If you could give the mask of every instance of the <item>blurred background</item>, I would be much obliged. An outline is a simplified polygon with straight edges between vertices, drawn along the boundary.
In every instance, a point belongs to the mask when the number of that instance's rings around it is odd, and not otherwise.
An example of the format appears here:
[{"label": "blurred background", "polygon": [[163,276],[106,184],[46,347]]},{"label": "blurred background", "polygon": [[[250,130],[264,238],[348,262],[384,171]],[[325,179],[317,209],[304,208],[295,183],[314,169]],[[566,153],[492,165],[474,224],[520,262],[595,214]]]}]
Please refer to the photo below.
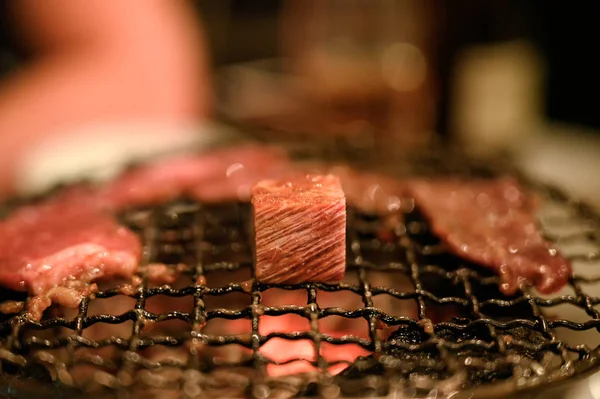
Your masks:
[{"label": "blurred background", "polygon": [[[0,0],[0,195],[43,188],[57,181],[128,162],[135,156],[143,156],[172,147],[188,147],[202,138],[221,135],[218,120],[233,120],[248,125],[275,129],[281,134],[316,140],[343,135],[398,155],[437,141],[455,143],[477,154],[508,153],[530,175],[565,187],[600,208],[600,181],[595,174],[600,167],[600,113],[597,108],[600,79],[599,30],[600,2],[596,0],[560,1],[525,0],[257,0],[128,1]],[[570,397],[598,397],[599,382],[590,380],[588,387]]]},{"label": "blurred background", "polygon": [[[9,159],[3,153],[20,154],[19,145],[5,143],[13,130],[22,129],[16,143],[26,142],[28,123],[39,119],[38,131],[81,130],[91,121],[117,124],[127,120],[192,124],[214,119],[215,115],[279,130],[284,134],[343,134],[386,143],[380,148],[410,149],[441,139],[484,153],[501,151],[525,155],[529,167],[553,176],[575,173],[550,166],[596,159],[600,148],[595,140],[600,124],[595,98],[600,89],[600,58],[597,44],[600,3],[594,0],[582,0],[570,3],[535,0],[453,0],[195,0],[176,10],[156,6],[159,17],[150,18],[152,6],[137,4],[131,11],[115,5],[77,7],[56,1],[53,23],[45,21],[43,11],[31,12],[31,1],[0,2],[1,49],[0,126],[0,159]],[[59,39],[79,35],[78,43],[88,47],[84,34],[89,30],[82,21],[102,14],[104,30],[114,30],[115,41],[125,42],[123,54],[136,54],[139,58],[113,57],[112,64],[131,64],[127,77],[110,92],[112,69],[77,82],[77,74],[65,67],[56,79],[81,88],[81,92],[52,97],[53,83],[32,88],[26,95],[37,100],[44,91],[54,108],[38,103],[11,87],[11,81],[27,79],[27,71],[44,51],[57,59],[68,58]],[[87,151],[90,158],[112,159],[108,148]],[[15,165],[2,161],[0,167],[0,181],[15,177],[1,172]],[[569,149],[581,154],[576,159],[559,161]],[[90,107],[77,116],[77,104],[89,101]],[[88,99],[103,96],[114,109]],[[2,109],[11,107],[21,109],[20,119]],[[75,110],[61,119],[46,116],[60,114],[65,109]],[[95,132],[91,136],[105,141],[109,134]],[[32,133],[28,143],[39,141],[40,133]],[[593,190],[587,181],[577,188]],[[591,186],[600,193],[600,182]],[[587,197],[596,195],[591,191],[581,193]],[[120,97],[131,100],[119,105]],[[595,168],[587,166],[579,175]],[[129,84],[144,75],[135,86]]]},{"label": "blurred background", "polygon": [[218,70],[217,89],[220,112],[237,119],[286,132],[340,133],[370,139],[384,137],[379,150],[411,149],[437,139],[456,143],[478,154],[505,152],[511,154],[522,168],[539,178],[562,186],[600,207],[600,184],[594,175],[600,164],[600,118],[595,99],[600,90],[600,51],[597,40],[599,36],[600,1],[584,0],[569,3],[538,0],[454,0],[298,0],[276,1],[231,0],[222,2],[204,1],[197,2],[196,9],[204,15],[214,63]]},{"label": "blurred background", "polygon": [[[258,60],[272,60],[253,65],[255,70],[263,73],[265,90],[269,88],[267,79],[280,70],[305,78],[305,90],[321,101],[332,104],[339,100],[350,115],[352,101],[378,103],[370,117],[388,107],[397,119],[405,119],[396,130],[413,128],[421,134],[430,129],[444,136],[458,138],[471,136],[503,146],[517,135],[533,134],[545,122],[575,125],[592,130],[600,129],[600,117],[593,100],[600,87],[597,19],[600,15],[600,4],[592,0],[583,0],[567,5],[557,2],[505,0],[460,0],[449,2],[433,0],[390,0],[262,1],[234,0],[221,2],[203,1],[197,2],[197,9],[205,15],[214,63],[219,66],[248,63]],[[269,103],[271,110],[253,110],[249,104],[247,113],[257,117],[284,111]],[[250,85],[261,77],[252,75],[250,63],[245,76]],[[407,122],[410,117],[423,120]],[[232,91],[245,87],[235,86]]]}]

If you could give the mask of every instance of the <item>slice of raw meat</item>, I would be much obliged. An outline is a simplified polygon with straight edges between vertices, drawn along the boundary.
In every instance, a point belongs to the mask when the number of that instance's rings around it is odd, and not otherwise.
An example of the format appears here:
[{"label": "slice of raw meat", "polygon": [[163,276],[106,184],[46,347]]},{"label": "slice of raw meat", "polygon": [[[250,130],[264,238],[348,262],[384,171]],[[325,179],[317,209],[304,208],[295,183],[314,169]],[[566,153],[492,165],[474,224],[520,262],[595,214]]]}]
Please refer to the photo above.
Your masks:
[{"label": "slice of raw meat", "polygon": [[180,196],[191,186],[215,174],[221,163],[218,159],[212,159],[194,155],[189,155],[155,162],[137,167],[125,173],[99,190],[99,198],[106,202],[106,206],[115,209],[121,209],[165,202]]},{"label": "slice of raw meat", "polygon": [[454,179],[411,182],[408,187],[417,205],[429,220],[433,233],[446,243],[450,251],[467,260],[489,267],[497,272],[502,280],[501,288],[504,293],[512,294],[517,291],[521,283],[533,284],[541,293],[552,293],[564,286],[571,274],[571,266],[543,236],[538,228],[534,215],[536,207],[536,200],[525,193],[516,181],[508,177],[494,180],[470,181]]},{"label": "slice of raw meat", "polygon": [[149,205],[168,201],[186,194],[201,201],[219,201],[239,199],[249,201],[250,187],[258,181],[270,177],[270,172],[278,171],[287,160],[283,152],[272,148],[249,145],[241,147],[232,147],[199,154],[182,155],[134,168],[99,190],[99,198],[108,207],[119,210],[126,208]]},{"label": "slice of raw meat", "polygon": [[330,169],[329,173],[338,176],[342,182],[342,186],[348,202],[364,212],[385,215],[405,210],[409,204],[406,200],[405,195],[405,184],[402,180],[398,180],[388,176],[366,172],[360,172],[351,168],[342,166],[336,166]]},{"label": "slice of raw meat", "polygon": [[189,191],[189,196],[201,202],[211,203],[223,201],[240,201],[245,202],[250,201],[253,186],[261,180],[283,178],[287,176],[297,174],[298,170],[282,152],[271,149],[264,149],[260,151],[255,148],[255,152],[247,151],[241,157],[234,154],[228,158],[223,159],[224,167],[215,175],[199,184],[192,187]]},{"label": "slice of raw meat", "polygon": [[23,205],[13,210],[9,215],[5,221],[15,219],[32,220],[38,218],[39,214],[61,213],[70,208],[87,211],[100,208],[97,198],[97,190],[93,186],[85,184],[80,184],[64,188],[45,199],[31,204]]},{"label": "slice of raw meat", "polygon": [[365,213],[384,215],[401,212],[411,205],[405,198],[406,186],[403,181],[385,175],[356,170],[346,165],[314,165],[305,165],[304,168],[308,173],[315,174],[329,174],[337,176],[340,180],[348,204],[353,206]]},{"label": "slice of raw meat", "polygon": [[266,283],[335,282],[342,280],[345,270],[346,203],[339,179],[331,175],[303,175],[287,180],[272,180],[259,182],[252,190],[252,203],[254,210],[255,248],[255,276],[257,280]]},{"label": "slice of raw meat", "polygon": [[0,285],[19,291],[28,291],[33,294],[40,295],[57,286],[69,286],[74,284],[79,287],[96,279],[120,276],[128,279],[135,272],[141,255],[141,244],[139,238],[132,232],[118,224],[114,218],[94,209],[74,207],[68,200],[62,207],[57,203],[50,203],[39,206],[29,206],[21,209],[8,219],[0,223]]}]

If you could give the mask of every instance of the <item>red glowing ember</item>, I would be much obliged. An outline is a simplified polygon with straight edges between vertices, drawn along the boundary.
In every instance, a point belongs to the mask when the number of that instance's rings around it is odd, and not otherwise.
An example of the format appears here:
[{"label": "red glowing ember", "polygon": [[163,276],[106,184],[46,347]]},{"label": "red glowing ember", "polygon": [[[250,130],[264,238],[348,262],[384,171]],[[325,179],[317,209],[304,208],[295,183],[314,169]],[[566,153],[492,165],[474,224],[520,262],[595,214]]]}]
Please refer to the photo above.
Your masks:
[{"label": "red glowing ember", "polygon": [[[270,360],[280,364],[267,364],[267,375],[274,377],[319,371],[311,362],[317,362],[316,345],[312,339],[305,339],[293,340],[276,337],[272,337],[259,348],[259,352]],[[340,373],[359,357],[370,355],[369,351],[356,344],[347,344],[339,345],[323,342],[320,346],[320,354],[328,364],[327,370],[333,375]],[[264,337],[274,333],[303,333],[311,331],[309,320],[296,314],[287,314],[280,316],[272,316],[262,315],[259,319],[259,334]],[[337,338],[350,335],[362,338],[368,339],[368,333],[367,322],[361,318],[347,324],[332,321],[330,317],[318,321],[319,333]],[[288,291],[280,289],[270,289],[263,293],[263,306],[267,308],[271,306],[307,306],[307,295],[305,291]],[[226,322],[221,328],[226,330],[228,334],[237,335],[248,335],[251,331],[251,325],[250,320],[235,320]],[[243,349],[244,353],[251,354],[250,349]]]},{"label": "red glowing ember", "polygon": [[[310,363],[318,361],[315,345],[312,339],[292,340],[280,338],[272,338],[260,347],[260,353],[275,362],[284,364],[271,364],[267,365],[267,371],[270,376],[279,376],[309,372],[313,372],[319,370]],[[347,362],[328,366],[328,371],[333,375],[338,374],[359,357],[369,355],[369,351],[356,344],[350,344],[338,345],[322,342],[320,348],[320,354],[329,364],[337,362]],[[307,332],[311,330],[309,321],[304,317],[293,314],[278,316],[262,316],[259,321],[259,333],[263,336],[276,332],[281,333]],[[368,338],[367,324],[365,320],[358,319],[348,324],[332,322],[331,318],[326,318],[318,321],[319,332],[336,338],[351,335],[363,338]],[[288,305],[307,306],[307,295],[305,291],[288,291],[276,289],[270,289],[263,294],[263,305],[268,306],[284,306]],[[348,295],[342,295],[339,299],[348,299]],[[342,307],[346,307],[344,303],[338,302]]]},{"label": "red glowing ember", "polygon": [[[311,340],[306,339],[293,341],[281,338],[272,338],[260,348],[261,354],[276,362],[286,364],[271,364],[267,365],[267,371],[270,376],[279,376],[317,371],[317,368],[310,363],[317,360],[315,345]],[[332,365],[327,370],[334,375],[344,370],[348,365],[359,357],[369,355],[369,351],[356,344],[350,344],[338,345],[326,343],[321,343],[320,355],[329,363],[340,361],[349,362]],[[302,332],[311,331],[308,320],[296,315],[286,315],[282,316],[263,316],[259,323],[259,334],[266,335],[276,332]],[[357,335],[356,332],[344,331],[326,331],[319,331],[337,338],[347,335]]]}]

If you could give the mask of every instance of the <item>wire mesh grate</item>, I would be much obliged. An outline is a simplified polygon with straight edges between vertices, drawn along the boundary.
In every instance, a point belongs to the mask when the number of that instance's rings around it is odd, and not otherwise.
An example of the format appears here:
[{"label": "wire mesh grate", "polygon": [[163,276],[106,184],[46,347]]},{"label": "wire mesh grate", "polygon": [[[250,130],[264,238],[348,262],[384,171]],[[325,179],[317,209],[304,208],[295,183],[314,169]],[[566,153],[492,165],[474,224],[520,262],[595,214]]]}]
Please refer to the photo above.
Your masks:
[{"label": "wire mesh grate", "polygon": [[[124,223],[140,234],[144,244],[144,257],[138,273],[139,284],[101,287],[94,295],[86,296],[76,310],[53,308],[40,323],[30,320],[24,314],[3,317],[0,323],[2,368],[7,374],[26,375],[40,382],[58,380],[65,388],[70,386],[100,395],[115,391],[132,392],[135,396],[169,392],[191,397],[384,396],[399,389],[407,396],[427,395],[432,389],[444,394],[485,386],[496,394],[564,379],[596,368],[598,349],[562,339],[557,330],[587,331],[600,329],[600,298],[586,294],[585,285],[596,284],[600,279],[577,274],[571,279],[568,292],[544,298],[529,290],[508,298],[498,291],[499,279],[490,272],[448,254],[441,243],[431,235],[418,209],[411,209],[400,218],[381,218],[348,208],[348,278],[341,284],[264,285],[251,280],[252,246],[249,224],[251,213],[249,204],[231,203],[208,205],[183,200],[159,207],[133,210],[121,216]],[[600,221],[594,212],[557,191],[541,185],[532,185],[551,205],[564,211],[544,217],[554,225],[571,225],[576,217],[586,223],[587,228],[554,237],[558,242],[598,244],[597,233]],[[598,259],[594,251],[580,250],[568,254],[577,267],[591,268]],[[158,263],[166,264],[175,277],[170,285],[160,285],[152,280],[152,268]],[[587,315],[581,320],[551,317],[552,308],[569,305]],[[422,165],[439,174],[439,165],[427,158]]]}]

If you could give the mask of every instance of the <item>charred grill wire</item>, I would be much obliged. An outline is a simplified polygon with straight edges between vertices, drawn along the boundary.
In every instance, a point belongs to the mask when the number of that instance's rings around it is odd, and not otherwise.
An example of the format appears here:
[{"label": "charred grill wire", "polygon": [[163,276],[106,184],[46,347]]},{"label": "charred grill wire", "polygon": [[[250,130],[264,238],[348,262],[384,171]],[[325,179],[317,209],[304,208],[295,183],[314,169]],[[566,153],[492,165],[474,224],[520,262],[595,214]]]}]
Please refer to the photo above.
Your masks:
[{"label": "charred grill wire", "polygon": [[[458,390],[482,388],[498,394],[555,381],[596,368],[598,349],[566,343],[557,336],[557,328],[579,331],[600,328],[599,298],[587,295],[584,286],[598,281],[576,275],[569,284],[573,293],[540,298],[534,291],[524,291],[512,297],[503,296],[498,289],[499,279],[487,270],[454,258],[428,231],[428,227],[416,208],[391,222],[348,208],[347,255],[347,274],[353,277],[351,283],[331,284],[299,284],[276,287],[289,292],[302,291],[305,304],[266,304],[264,294],[275,286],[249,281],[252,265],[252,240],[248,232],[251,213],[249,204],[204,205],[182,201],[161,207],[135,210],[122,215],[123,222],[140,234],[144,243],[144,259],[139,272],[140,286],[101,287],[100,291],[82,300],[76,315],[57,309],[38,323],[30,320],[23,314],[3,316],[0,323],[2,371],[43,383],[58,380],[64,388],[71,387],[100,395],[120,391],[141,395],[169,392],[187,397],[201,397],[384,396],[395,390],[410,398],[434,391],[447,395]],[[312,341],[313,356],[304,361],[312,364],[317,372],[274,378],[267,370],[274,364],[289,364],[297,358],[278,363],[261,351],[265,344],[276,339]],[[594,212],[554,190],[539,187],[553,206],[564,210],[561,216],[554,213],[546,218],[555,226],[571,224],[576,217],[594,227],[552,239],[598,245],[597,233],[600,221]],[[343,350],[353,343],[373,354],[349,363],[342,373],[332,376],[327,372],[332,363],[320,348],[331,344]],[[311,327],[301,331],[277,331],[262,335],[259,327],[267,316],[298,315]],[[334,317],[343,320],[364,319],[364,329],[339,338],[321,330],[319,321]],[[182,277],[172,286],[153,286],[146,277],[152,263],[165,263]],[[347,309],[322,306],[321,294],[359,296],[363,306]],[[586,312],[587,320],[565,320],[550,317],[553,307],[567,304]],[[416,315],[391,314],[377,305],[379,297],[395,303],[416,303]],[[122,311],[101,306],[102,313],[91,312],[95,304],[117,297],[132,305]],[[591,251],[570,252],[569,258],[585,267],[597,258]],[[122,327],[105,335],[86,333],[95,328],[98,332],[109,326]],[[372,280],[373,273],[385,273],[388,286]],[[400,278],[410,282],[409,288],[395,286],[391,281]],[[236,330],[235,323],[246,319],[248,330]],[[151,307],[149,303],[163,303],[163,307]],[[392,331],[388,336],[382,333],[384,327]],[[236,295],[235,306],[227,299]]]}]

